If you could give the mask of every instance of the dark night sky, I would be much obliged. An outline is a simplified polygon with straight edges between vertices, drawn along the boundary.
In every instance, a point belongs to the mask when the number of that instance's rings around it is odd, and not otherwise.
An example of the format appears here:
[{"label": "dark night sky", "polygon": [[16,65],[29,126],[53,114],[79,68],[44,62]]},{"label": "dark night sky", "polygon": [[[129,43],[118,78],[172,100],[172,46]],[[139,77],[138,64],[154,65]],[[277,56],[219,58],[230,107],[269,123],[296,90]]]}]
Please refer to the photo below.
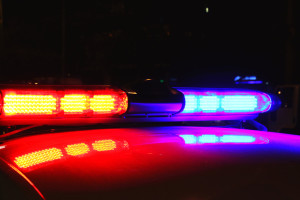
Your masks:
[{"label": "dark night sky", "polygon": [[[215,81],[222,81],[222,77],[231,81],[233,76],[241,74],[255,75],[275,83],[283,83],[286,63],[286,45],[291,32],[296,32],[290,48],[296,56],[299,52],[299,36],[297,32],[298,24],[291,30],[287,23],[287,0],[275,1],[232,1],[211,0],[199,1],[168,1],[146,0],[142,1],[130,0],[103,0],[75,1],[65,0],[65,61],[66,75],[83,79],[86,83],[111,83],[116,84],[129,82],[144,78],[154,78],[168,80],[175,79],[180,83],[192,83],[210,80]],[[23,80],[37,77],[60,76],[62,59],[62,1],[56,0],[48,1],[26,0],[2,0],[4,39],[3,49],[1,55],[1,82],[11,80]],[[299,59],[294,56],[291,65],[295,71]],[[295,76],[292,82],[298,82]],[[294,11],[299,6],[294,4]],[[205,13],[207,6],[210,12]]]}]

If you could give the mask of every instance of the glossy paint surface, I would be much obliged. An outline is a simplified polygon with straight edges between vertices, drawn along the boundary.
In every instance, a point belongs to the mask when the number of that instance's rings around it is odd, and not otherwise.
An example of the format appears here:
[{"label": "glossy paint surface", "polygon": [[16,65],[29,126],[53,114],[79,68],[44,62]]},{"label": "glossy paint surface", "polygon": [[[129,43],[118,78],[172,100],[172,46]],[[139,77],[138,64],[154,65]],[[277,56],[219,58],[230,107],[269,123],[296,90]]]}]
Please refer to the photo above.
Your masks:
[{"label": "glossy paint surface", "polygon": [[[296,179],[300,176],[297,169],[300,165],[300,137],[295,135],[287,135],[276,133],[237,129],[206,127],[180,127],[160,127],[100,129],[57,133],[29,136],[6,141],[1,144],[0,153],[1,158],[22,172],[47,199],[96,199],[100,197],[112,199],[127,198],[133,199],[174,198],[186,199],[191,197],[198,198],[206,198],[213,196],[217,199],[238,194],[237,188],[243,185],[249,185],[263,181],[269,186],[275,178],[284,192],[294,195],[298,192]],[[36,159],[41,159],[41,153],[49,153],[49,149],[59,149],[59,159],[52,159],[33,165],[19,166],[17,161],[20,157],[30,163]],[[187,141],[195,142],[200,145],[189,145]],[[181,135],[189,135],[189,139],[183,139]],[[265,141],[257,144],[252,141]],[[232,141],[240,141],[233,145]],[[265,196],[256,194],[260,197]],[[279,171],[285,175],[281,175]]]}]

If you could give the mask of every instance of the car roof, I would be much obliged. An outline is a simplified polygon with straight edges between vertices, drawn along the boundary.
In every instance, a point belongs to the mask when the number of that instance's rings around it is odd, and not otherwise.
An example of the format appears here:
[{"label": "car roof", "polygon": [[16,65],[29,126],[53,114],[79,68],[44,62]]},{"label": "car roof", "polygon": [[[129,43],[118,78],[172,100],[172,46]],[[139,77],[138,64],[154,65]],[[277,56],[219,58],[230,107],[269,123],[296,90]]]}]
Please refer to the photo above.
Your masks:
[{"label": "car roof", "polygon": [[[222,197],[231,198],[252,192],[252,198],[262,199],[265,195],[278,197],[287,194],[293,197],[299,197],[295,189],[299,184],[297,180],[300,176],[299,168],[300,164],[300,136],[241,129],[208,127],[171,126],[173,127],[116,128],[74,131],[27,136],[6,141],[1,145],[0,156],[6,162],[14,166],[33,183],[36,188],[48,199],[97,199],[101,197],[112,199],[127,198],[136,199],[141,198],[145,199],[164,198],[187,199],[191,198],[202,199],[212,198],[217,199]],[[210,135],[214,133],[219,136],[224,135],[245,135],[254,137],[265,142],[262,143],[216,144],[186,144],[181,135]],[[59,149],[63,155],[59,159],[24,168],[17,165],[16,158],[51,148]],[[67,147],[74,144],[86,144],[90,150],[85,154],[75,156],[68,152]],[[105,150],[97,150],[96,144],[106,144]],[[115,143],[115,148],[110,149],[109,145]],[[265,190],[260,188],[265,186]]]}]

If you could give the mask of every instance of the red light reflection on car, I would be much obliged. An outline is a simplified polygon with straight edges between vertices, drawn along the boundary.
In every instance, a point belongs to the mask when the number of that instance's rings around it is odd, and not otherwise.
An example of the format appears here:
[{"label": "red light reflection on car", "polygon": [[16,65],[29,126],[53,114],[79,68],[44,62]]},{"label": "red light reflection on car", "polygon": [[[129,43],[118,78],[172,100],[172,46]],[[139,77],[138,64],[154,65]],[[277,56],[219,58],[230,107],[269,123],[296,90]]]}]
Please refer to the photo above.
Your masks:
[{"label": "red light reflection on car", "polygon": [[14,160],[15,164],[20,168],[26,169],[40,164],[47,163],[57,160],[61,159],[68,156],[77,156],[87,154],[92,150],[100,152],[117,150],[128,149],[129,146],[127,141],[117,141],[109,139],[105,140],[97,140],[89,144],[94,148],[89,148],[88,143],[81,143],[65,145],[63,148],[54,147],[40,150],[32,152],[19,156],[15,157]]}]

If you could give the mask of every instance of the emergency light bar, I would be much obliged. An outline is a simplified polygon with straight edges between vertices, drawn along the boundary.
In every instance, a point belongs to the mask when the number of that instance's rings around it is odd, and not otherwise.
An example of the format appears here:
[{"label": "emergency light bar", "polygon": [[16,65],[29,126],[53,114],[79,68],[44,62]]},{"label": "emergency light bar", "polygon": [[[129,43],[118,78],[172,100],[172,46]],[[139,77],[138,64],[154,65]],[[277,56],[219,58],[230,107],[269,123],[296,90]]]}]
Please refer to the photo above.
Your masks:
[{"label": "emergency light bar", "polygon": [[248,119],[253,119],[260,113],[267,112],[273,107],[281,104],[276,99],[265,93],[255,91],[243,90],[221,89],[183,88],[172,89],[172,94],[144,98],[139,98],[138,94],[127,93],[119,89],[113,88],[109,86],[41,86],[37,85],[25,86],[0,86],[0,125],[50,124],[67,125],[98,123],[131,122],[152,122],[189,121],[235,120]]}]

